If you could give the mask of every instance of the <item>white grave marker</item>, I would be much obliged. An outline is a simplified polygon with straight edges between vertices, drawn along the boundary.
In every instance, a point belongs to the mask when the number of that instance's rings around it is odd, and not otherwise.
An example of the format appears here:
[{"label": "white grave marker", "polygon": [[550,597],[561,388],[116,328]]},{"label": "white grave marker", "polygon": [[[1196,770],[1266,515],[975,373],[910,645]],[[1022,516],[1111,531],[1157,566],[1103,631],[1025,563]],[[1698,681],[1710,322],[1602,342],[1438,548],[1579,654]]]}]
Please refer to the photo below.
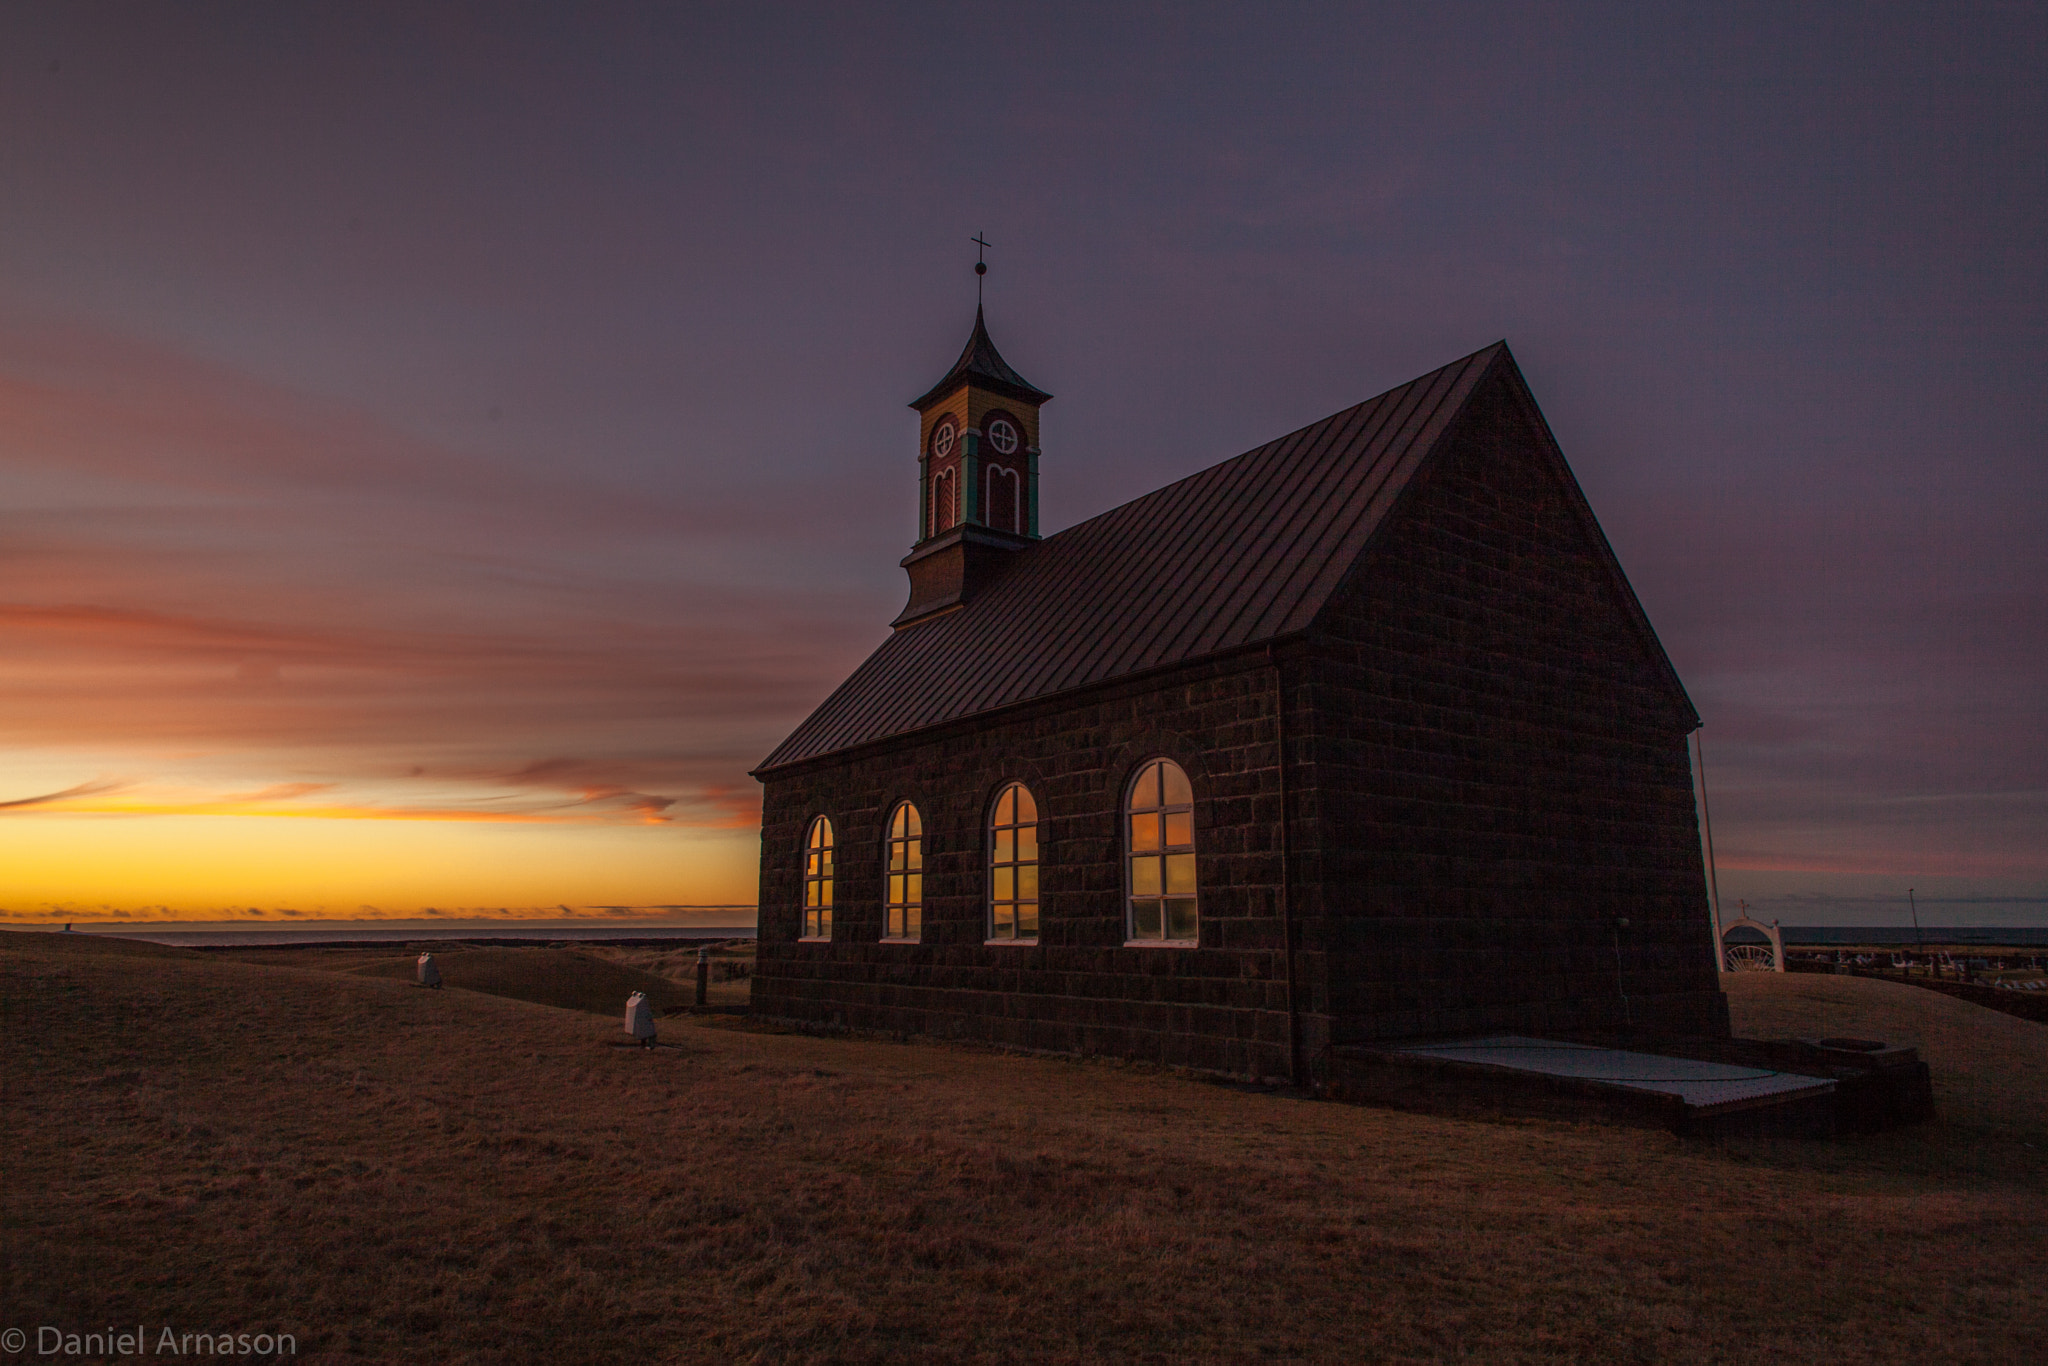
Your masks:
[{"label": "white grave marker", "polygon": [[636,991],[629,998],[625,1009],[624,1030],[644,1046],[651,1046],[656,1034],[652,1009],[644,994]]}]

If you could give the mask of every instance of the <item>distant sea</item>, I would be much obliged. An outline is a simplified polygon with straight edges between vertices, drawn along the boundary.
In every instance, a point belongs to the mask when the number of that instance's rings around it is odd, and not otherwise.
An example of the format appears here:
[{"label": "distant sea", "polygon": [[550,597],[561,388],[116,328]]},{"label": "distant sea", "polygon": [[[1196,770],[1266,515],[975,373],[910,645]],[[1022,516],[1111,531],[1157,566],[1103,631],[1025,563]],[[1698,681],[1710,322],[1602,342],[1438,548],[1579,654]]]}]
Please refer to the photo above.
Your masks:
[{"label": "distant sea", "polygon": [[1786,945],[1824,946],[1856,944],[1909,946],[1921,942],[1932,944],[1974,944],[2019,947],[2048,946],[2048,926],[1924,926],[1917,934],[1912,926],[1889,925],[1880,927],[1782,925],[1779,930]]},{"label": "distant sea", "polygon": [[397,944],[428,941],[462,941],[478,943],[562,942],[683,941],[754,938],[753,926],[667,926],[651,925],[572,927],[554,926],[533,927],[515,924],[502,926],[434,927],[293,928],[177,930],[147,926],[94,928],[77,933],[137,940],[178,947],[276,947],[355,944]]}]

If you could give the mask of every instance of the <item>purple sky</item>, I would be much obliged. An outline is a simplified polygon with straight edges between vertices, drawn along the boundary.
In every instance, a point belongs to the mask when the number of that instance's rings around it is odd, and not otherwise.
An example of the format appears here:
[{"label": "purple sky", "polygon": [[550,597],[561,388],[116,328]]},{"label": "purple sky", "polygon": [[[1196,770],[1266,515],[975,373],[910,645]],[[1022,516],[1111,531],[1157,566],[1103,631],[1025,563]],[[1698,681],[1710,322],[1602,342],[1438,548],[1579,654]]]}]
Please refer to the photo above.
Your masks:
[{"label": "purple sky", "polygon": [[165,812],[320,799],[361,811],[565,818],[673,842],[676,902],[750,899],[752,765],[879,640],[901,602],[914,516],[914,397],[950,364],[972,321],[974,232],[990,238],[989,324],[1007,359],[1045,389],[1044,527],[1055,530],[1506,336],[1703,716],[1723,890],[1793,921],[1884,919],[1907,885],[1949,900],[1940,922],[2048,921],[2048,429],[2037,375],[2048,347],[2048,16],[2039,6],[462,6],[14,5],[0,15],[0,700],[0,800],[95,813],[100,789]]}]

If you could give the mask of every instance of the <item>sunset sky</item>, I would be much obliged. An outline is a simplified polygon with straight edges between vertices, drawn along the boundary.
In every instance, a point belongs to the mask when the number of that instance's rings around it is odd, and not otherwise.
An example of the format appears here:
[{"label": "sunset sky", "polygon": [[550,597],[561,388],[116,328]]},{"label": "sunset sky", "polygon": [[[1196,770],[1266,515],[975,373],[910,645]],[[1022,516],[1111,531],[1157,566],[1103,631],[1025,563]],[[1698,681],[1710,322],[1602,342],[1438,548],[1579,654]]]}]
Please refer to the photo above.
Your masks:
[{"label": "sunset sky", "polygon": [[0,10],[0,921],[641,916],[726,923],[755,897],[759,761],[887,632],[915,524],[915,397],[950,365],[973,320],[972,234],[991,240],[988,323],[1008,360],[1058,399],[1045,410],[1043,524],[1051,532],[1506,337],[1702,714],[1722,893],[1794,923],[1891,923],[1914,886],[1937,924],[2048,922],[2048,93],[2048,12],[2031,5],[497,6],[64,3]]}]

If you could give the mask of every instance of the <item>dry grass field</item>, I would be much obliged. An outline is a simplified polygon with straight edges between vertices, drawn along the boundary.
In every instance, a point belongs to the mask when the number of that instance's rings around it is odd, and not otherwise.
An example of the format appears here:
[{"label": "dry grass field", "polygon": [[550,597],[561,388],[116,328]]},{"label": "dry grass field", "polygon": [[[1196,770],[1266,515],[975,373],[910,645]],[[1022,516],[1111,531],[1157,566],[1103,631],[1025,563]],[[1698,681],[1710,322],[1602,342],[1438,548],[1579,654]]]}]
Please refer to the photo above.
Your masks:
[{"label": "dry grass field", "polygon": [[1942,1119],[1911,1130],[1843,1142],[1707,1146],[1648,1131],[1542,1122],[1486,1123],[1345,1106],[1125,1067],[956,1048],[770,1033],[702,1019],[664,1019],[659,1050],[621,1049],[618,1020],[459,987],[427,992],[351,963],[285,955],[272,962],[48,935],[0,934],[5,1124],[0,1326],[296,1333],[300,1360],[510,1362],[1902,1361],[2043,1359],[2048,1333],[2048,1029],[1898,984],[1818,976],[1730,978],[1738,1030],[1748,1034],[1843,1033],[1916,1042],[1933,1064]]}]

